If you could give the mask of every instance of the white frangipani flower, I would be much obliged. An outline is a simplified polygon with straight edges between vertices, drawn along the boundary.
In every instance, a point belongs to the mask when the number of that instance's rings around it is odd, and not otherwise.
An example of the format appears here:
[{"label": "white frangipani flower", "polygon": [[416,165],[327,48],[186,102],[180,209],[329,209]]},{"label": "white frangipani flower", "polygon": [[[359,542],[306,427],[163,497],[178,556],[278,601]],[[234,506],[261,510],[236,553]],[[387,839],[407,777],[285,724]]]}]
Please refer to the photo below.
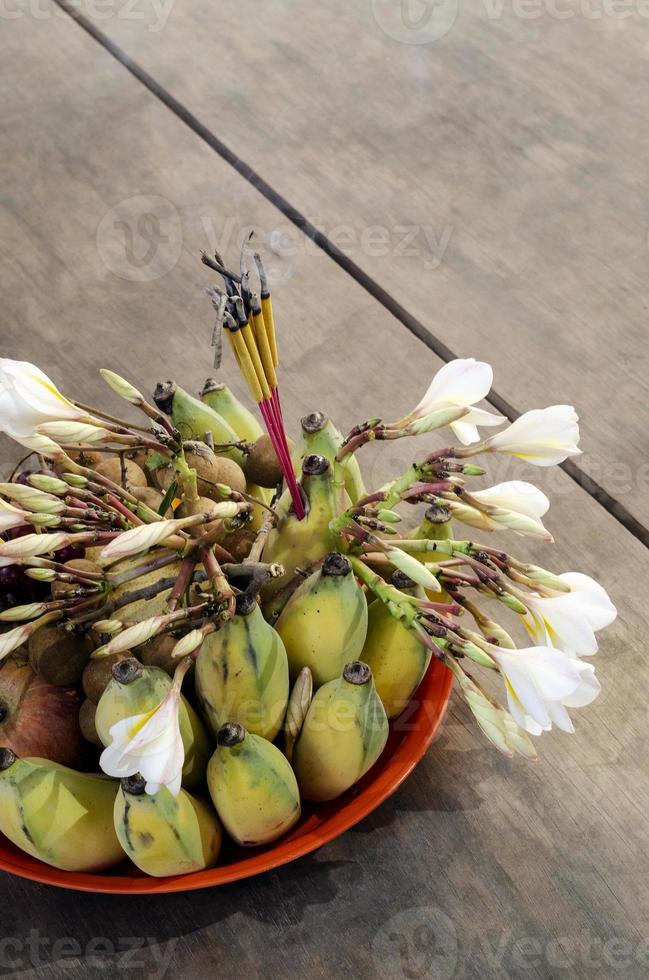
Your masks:
[{"label": "white frangipani flower", "polygon": [[474,404],[487,396],[493,380],[493,372],[491,366],[485,362],[477,361],[473,358],[451,360],[437,372],[423,398],[408,417],[408,421],[422,418],[445,407],[452,405],[472,409],[460,419],[450,422],[451,427],[459,440],[465,445],[479,440],[477,426],[491,426],[498,425],[505,421],[502,416],[480,409],[472,408]]},{"label": "white frangipani flower", "polygon": [[512,757],[516,752],[530,759],[536,759],[536,753],[534,747],[525,730],[520,727],[506,710],[486,695],[452,658],[447,658],[446,663],[452,669],[459,681],[464,698],[478,725],[487,738],[505,755]]},{"label": "white frangipani flower", "polygon": [[486,530],[510,529],[521,535],[536,538],[551,543],[554,539],[541,522],[541,518],[548,510],[550,503],[545,494],[532,484],[522,481],[508,481],[489,488],[472,492],[471,496],[486,506],[483,511],[463,503],[449,502],[454,515],[465,524]]},{"label": "white frangipani flower", "polygon": [[41,424],[52,420],[85,418],[87,414],[62,395],[48,376],[37,367],[29,362],[0,358],[0,430],[21,444],[45,455],[51,454],[48,450],[55,444],[45,437],[36,435],[35,430]]},{"label": "white frangipani flower", "polygon": [[534,465],[548,466],[560,463],[570,456],[578,455],[582,451],[578,448],[579,436],[578,417],[573,407],[568,405],[556,405],[545,408],[528,411],[515,420],[508,428],[488,438],[483,445],[488,451],[501,452],[516,456]]},{"label": "white frangipani flower", "polygon": [[4,660],[6,657],[28,640],[34,631],[34,623],[23,623],[23,624],[7,632],[0,634],[0,661]]},{"label": "white frangipani flower", "polygon": [[534,642],[547,644],[573,656],[595,654],[598,648],[595,632],[609,625],[617,617],[617,611],[603,587],[591,577],[581,573],[567,572],[558,576],[571,590],[551,596],[545,596],[534,593],[524,596],[529,612],[522,619]]},{"label": "white frangipani flower", "polygon": [[490,646],[490,652],[505,678],[509,710],[516,723],[531,734],[538,735],[545,730],[550,730],[553,723],[566,732],[575,731],[566,709],[570,707],[582,707],[592,702],[597,696],[601,688],[595,676],[593,666],[552,647],[544,646],[513,650]]},{"label": "white frangipani flower", "polygon": [[3,532],[11,528],[21,526],[27,523],[30,515],[6,502],[0,498],[0,532]]},{"label": "white frangipani flower", "polygon": [[176,672],[172,686],[162,701],[149,712],[121,720],[110,728],[111,743],[103,752],[100,758],[100,766],[107,775],[119,778],[124,778],[140,773],[146,781],[146,792],[152,795],[165,785],[175,797],[180,792],[185,753],[180,730],[179,715],[182,679],[190,662],[180,664]]}]

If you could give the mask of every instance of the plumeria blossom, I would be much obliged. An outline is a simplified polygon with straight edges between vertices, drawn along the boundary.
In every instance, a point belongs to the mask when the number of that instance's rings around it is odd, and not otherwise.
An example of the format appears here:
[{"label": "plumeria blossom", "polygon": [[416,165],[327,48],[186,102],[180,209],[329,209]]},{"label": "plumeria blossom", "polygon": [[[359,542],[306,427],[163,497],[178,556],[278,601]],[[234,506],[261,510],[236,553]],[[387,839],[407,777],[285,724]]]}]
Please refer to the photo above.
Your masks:
[{"label": "plumeria blossom", "polygon": [[488,451],[501,452],[516,456],[534,465],[548,466],[560,463],[570,456],[578,455],[582,451],[578,448],[579,436],[578,417],[573,407],[569,405],[556,405],[545,408],[528,411],[515,420],[508,428],[490,437],[483,445]]},{"label": "plumeria blossom", "polygon": [[444,408],[455,406],[471,410],[460,418],[449,423],[457,437],[464,445],[479,441],[477,426],[492,426],[502,424],[504,417],[471,406],[486,397],[491,387],[493,376],[492,367],[485,362],[477,361],[473,358],[451,360],[441,368],[434,377],[425,395],[403,423],[410,422],[421,419]]},{"label": "plumeria blossom", "polygon": [[26,512],[15,507],[1,499],[0,500],[0,533],[8,530],[11,528],[21,526],[28,522],[29,516]]},{"label": "plumeria blossom", "polygon": [[489,488],[472,492],[471,497],[484,506],[484,510],[469,506],[462,502],[444,501],[450,506],[454,516],[464,523],[477,528],[490,531],[507,528],[521,535],[539,539],[551,543],[553,538],[540,519],[549,509],[550,502],[544,493],[532,484],[522,481],[508,481]]},{"label": "plumeria blossom", "polygon": [[119,778],[124,778],[140,773],[146,781],[145,791],[153,796],[165,785],[175,797],[180,792],[185,753],[180,730],[179,714],[182,678],[188,666],[182,664],[177,670],[170,690],[161,702],[149,712],[120,720],[110,730],[111,742],[100,757],[100,766],[107,775]]},{"label": "plumeria blossom", "polygon": [[515,722],[531,734],[536,735],[551,729],[553,723],[566,732],[575,731],[566,708],[587,706],[596,698],[601,688],[595,676],[593,666],[552,647],[543,646],[512,650],[490,646],[490,652],[504,676],[509,709]]},{"label": "plumeria blossom", "polygon": [[607,626],[615,620],[617,611],[603,587],[588,575],[574,572],[562,573],[557,577],[569,587],[570,591],[551,596],[545,596],[534,593],[525,596],[525,602],[529,611],[523,618],[523,622],[534,641],[543,644],[547,644],[573,656],[595,654],[598,648],[595,632]]},{"label": "plumeria blossom", "polygon": [[37,434],[35,430],[40,424],[61,419],[76,420],[88,416],[64,396],[45,373],[29,362],[0,358],[0,430],[19,443],[45,455],[51,455],[51,448],[56,445],[52,440]]}]

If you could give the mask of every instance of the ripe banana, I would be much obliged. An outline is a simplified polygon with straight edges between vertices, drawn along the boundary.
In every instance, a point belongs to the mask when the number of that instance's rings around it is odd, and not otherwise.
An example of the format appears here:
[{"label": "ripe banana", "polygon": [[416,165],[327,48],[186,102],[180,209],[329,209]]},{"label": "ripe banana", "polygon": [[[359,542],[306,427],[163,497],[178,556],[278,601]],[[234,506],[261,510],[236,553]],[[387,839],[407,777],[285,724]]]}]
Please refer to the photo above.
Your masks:
[{"label": "ripe banana", "polygon": [[301,812],[299,791],[295,776],[288,761],[279,749],[269,741],[248,732],[238,723],[226,723],[217,732],[217,747],[209,763],[207,777],[209,790],[216,810],[225,828],[233,839],[242,846],[253,846],[269,843],[287,832],[298,820]]},{"label": "ripe banana", "polygon": [[324,801],[336,798],[360,779],[378,759],[385,746],[388,735],[388,722],[385,711],[375,688],[370,668],[364,663],[356,661],[346,665],[340,677],[323,685],[314,696],[294,750],[293,763],[302,797],[314,801]]},{"label": "ripe banana", "polygon": [[[232,426],[220,415],[206,404],[191,395],[174,382],[159,383],[153,397],[159,409],[169,415],[184,440],[205,441],[206,434],[211,433],[215,446],[239,441],[239,436]],[[233,447],[218,453],[227,457],[241,465],[244,459],[242,451]]]},{"label": "ripe banana", "polygon": [[339,677],[345,664],[359,657],[366,637],[368,618],[366,598],[353,573],[351,564],[346,557],[336,552],[331,552],[326,558],[321,568],[308,577],[290,597],[276,623],[276,628],[286,647],[291,678],[295,678],[303,667],[310,667],[315,688]]},{"label": "ripe banana", "polygon": [[[107,596],[109,601],[116,604],[115,617],[125,622],[136,623],[151,617],[161,615],[168,612],[167,601],[181,568],[181,563],[178,561],[145,574],[115,587]],[[153,550],[147,557],[137,556],[119,561],[111,566],[110,575],[123,573],[141,566],[144,562],[155,559],[157,553]],[[148,589],[157,584],[161,586],[168,585],[152,597],[143,597]]]},{"label": "ripe banana", "polygon": [[301,435],[292,453],[292,461],[297,475],[301,470],[303,460],[307,455],[314,454],[325,456],[332,465],[338,483],[340,479],[336,470],[340,468],[342,481],[353,504],[366,495],[365,489],[358,461],[354,455],[348,456],[342,463],[338,463],[335,457],[343,442],[343,436],[328,417],[323,412],[315,412],[301,418]]},{"label": "ripe banana", "polygon": [[272,740],[280,730],[286,709],[289,691],[288,662],[284,645],[275,629],[266,622],[254,597],[242,594],[237,597],[236,614],[217,631],[206,636],[196,662],[195,675],[198,700],[208,725],[214,734],[228,720],[237,721],[251,733]]},{"label": "ripe banana", "polygon": [[[396,717],[402,712],[421,681],[430,663],[431,652],[419,639],[416,633],[406,627],[392,615],[383,601],[377,599],[369,605],[367,637],[360,658],[371,668],[376,689],[389,719]],[[392,575],[392,584],[402,592],[424,598],[424,590],[401,572],[397,571]]]},{"label": "ripe banana", "polygon": [[[104,747],[111,743],[110,730],[119,720],[152,711],[163,699],[171,688],[172,680],[166,672],[156,667],[144,666],[134,658],[128,658],[113,665],[112,678],[101,697],[95,716],[95,727]],[[208,736],[200,719],[189,703],[181,696],[179,716],[180,731],[185,753],[185,760],[183,768],[183,785],[190,787],[197,785],[204,777],[211,750]]]},{"label": "ripe banana", "polygon": [[117,783],[102,776],[77,772],[47,760],[35,758],[19,758],[9,749],[3,747],[0,751],[0,831],[18,847],[32,856],[52,866],[68,871],[85,872],[102,871],[122,861],[124,856],[113,827],[113,807],[118,787]]},{"label": "ripe banana", "polygon": [[263,434],[263,430],[256,417],[237,399],[228,386],[213,379],[208,379],[205,384],[200,394],[201,401],[221,416],[236,433],[239,439],[253,443]]},{"label": "ripe banana", "polygon": [[121,846],[136,866],[146,874],[157,877],[185,874],[211,867],[216,863],[222,842],[222,830],[216,815],[209,806],[182,789],[176,798],[165,786],[152,796],[145,793],[145,780],[139,774],[122,780],[114,805],[114,827]]},{"label": "ripe banana", "polygon": [[[340,512],[333,477],[332,467],[324,456],[308,455],[303,462],[301,484],[307,503],[306,515],[300,522],[292,511],[290,494],[286,490],[275,508],[278,518],[277,525],[269,535],[264,554],[264,561],[282,564],[285,570],[284,575],[272,580],[264,589],[264,597],[267,601],[293,578],[298,567],[307,567],[337,547],[336,537],[330,529],[330,523]],[[345,491],[341,507],[345,509],[351,504]]]}]

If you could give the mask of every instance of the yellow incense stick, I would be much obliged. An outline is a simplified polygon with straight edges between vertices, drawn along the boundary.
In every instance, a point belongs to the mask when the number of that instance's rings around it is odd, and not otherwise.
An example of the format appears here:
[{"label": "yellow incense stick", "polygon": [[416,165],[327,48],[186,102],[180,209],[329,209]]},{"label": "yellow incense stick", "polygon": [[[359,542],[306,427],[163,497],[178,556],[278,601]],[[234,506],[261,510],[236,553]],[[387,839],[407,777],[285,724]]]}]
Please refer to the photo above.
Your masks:
[{"label": "yellow incense stick", "polygon": [[248,386],[252,397],[257,404],[264,400],[265,396],[260,383],[247,346],[240,329],[228,330],[232,342],[234,351],[240,368]]},{"label": "yellow incense stick", "polygon": [[270,294],[264,296],[262,292],[261,301],[262,311],[268,342],[271,352],[274,366],[278,367],[278,353],[273,313],[272,304]]},{"label": "yellow incense stick", "polygon": [[269,385],[256,344],[255,337],[250,321],[248,321],[244,326],[242,325],[239,332],[242,336],[263,393],[263,397],[265,400],[269,399],[271,394]]},{"label": "yellow incense stick", "polygon": [[263,314],[261,308],[255,308],[253,304],[252,313],[252,323],[255,337],[265,374],[271,389],[277,389],[277,380],[274,363],[267,333]]}]

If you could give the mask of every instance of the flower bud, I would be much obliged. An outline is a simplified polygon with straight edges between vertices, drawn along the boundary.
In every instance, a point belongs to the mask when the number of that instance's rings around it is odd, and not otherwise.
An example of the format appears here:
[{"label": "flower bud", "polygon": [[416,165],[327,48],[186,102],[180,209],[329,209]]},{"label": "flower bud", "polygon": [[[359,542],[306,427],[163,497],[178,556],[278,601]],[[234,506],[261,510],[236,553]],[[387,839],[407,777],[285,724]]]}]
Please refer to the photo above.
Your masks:
[{"label": "flower bud", "polygon": [[526,565],[523,570],[523,574],[529,579],[534,582],[558,592],[567,593],[571,591],[570,585],[558,576],[541,567],[534,565]]},{"label": "flower bud", "polygon": [[385,509],[387,510],[379,510],[377,514],[377,519],[384,523],[397,523],[402,521],[402,517],[394,511]]},{"label": "flower bud", "polygon": [[97,621],[93,624],[93,628],[96,632],[109,635],[118,633],[122,631],[124,627],[123,623],[116,619],[106,619]]},{"label": "flower bud", "polygon": [[30,486],[16,483],[0,483],[0,494],[19,503],[21,507],[41,513],[49,513],[54,514],[61,513],[65,508],[65,504],[55,496]]},{"label": "flower bud", "polygon": [[44,514],[34,513],[27,518],[27,522],[39,527],[46,527],[48,528],[60,526],[61,521],[59,517],[53,514]]},{"label": "flower bud", "polygon": [[165,617],[158,616],[142,621],[127,628],[118,634],[107,644],[95,650],[91,656],[95,659],[106,656],[127,651],[146,642],[159,632],[166,622]]},{"label": "flower bud", "polygon": [[119,375],[107,369],[100,369],[99,373],[116,394],[133,405],[138,406],[144,403],[145,400],[142,394],[132,385]]},{"label": "flower bud", "polygon": [[201,646],[205,638],[204,632],[199,629],[194,629],[181,638],[175,645],[171,653],[171,659],[180,659],[193,653]]},{"label": "flower bud", "polygon": [[31,534],[0,544],[0,557],[7,558],[29,558],[59,550],[70,545],[71,541],[69,535],[62,532],[57,532],[52,534]]},{"label": "flower bud", "polygon": [[31,474],[28,478],[29,483],[35,488],[48,493],[56,495],[63,495],[68,493],[69,488],[67,484],[62,480],[42,474]]},{"label": "flower bud", "polygon": [[83,422],[71,421],[57,421],[40,424],[37,428],[38,432],[54,439],[63,446],[73,444],[84,443],[89,444],[110,441],[114,438],[114,434],[103,428]]},{"label": "flower bud", "polygon": [[79,489],[86,488],[89,482],[87,478],[78,474],[65,472],[63,475],[63,480],[70,486]]},{"label": "flower bud", "polygon": [[415,582],[433,591],[441,591],[441,587],[437,579],[427,567],[412,556],[397,548],[388,548],[386,551],[386,556],[393,565],[411,578]]},{"label": "flower bud", "polygon": [[47,611],[47,605],[43,602],[15,606],[0,613],[0,621],[5,622],[18,622],[35,619]]},{"label": "flower bud", "polygon": [[28,568],[24,570],[26,575],[26,576],[37,581],[46,582],[52,582],[56,580],[57,576],[55,571],[45,568]]}]

